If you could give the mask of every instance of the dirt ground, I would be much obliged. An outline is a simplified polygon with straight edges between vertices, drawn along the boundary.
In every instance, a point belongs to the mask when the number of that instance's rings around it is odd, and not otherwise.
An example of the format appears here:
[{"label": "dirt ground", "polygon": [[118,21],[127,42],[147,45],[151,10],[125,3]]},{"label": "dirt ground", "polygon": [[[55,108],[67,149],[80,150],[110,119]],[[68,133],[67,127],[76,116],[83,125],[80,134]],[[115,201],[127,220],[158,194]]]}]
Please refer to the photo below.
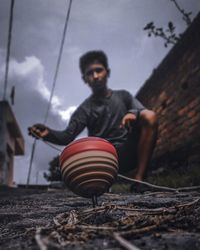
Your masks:
[{"label": "dirt ground", "polygon": [[173,193],[167,192],[146,192],[142,194],[134,193],[125,193],[121,194],[111,193],[105,194],[98,199],[98,207],[92,208],[92,202],[88,199],[82,198],[77,196],[65,189],[51,189],[47,190],[16,188],[0,188],[0,249],[29,249],[34,250],[39,249],[43,250],[50,249],[74,249],[78,250],[87,249],[133,249],[172,250],[176,249],[184,250],[189,249],[196,250],[200,249],[200,193],[196,191],[190,192]]}]

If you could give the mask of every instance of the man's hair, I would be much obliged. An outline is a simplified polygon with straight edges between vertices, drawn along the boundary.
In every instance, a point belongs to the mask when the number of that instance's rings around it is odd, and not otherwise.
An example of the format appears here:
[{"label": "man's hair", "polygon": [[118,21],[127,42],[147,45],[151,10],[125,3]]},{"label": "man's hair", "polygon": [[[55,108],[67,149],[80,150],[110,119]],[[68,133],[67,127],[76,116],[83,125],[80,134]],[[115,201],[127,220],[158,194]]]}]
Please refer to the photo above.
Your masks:
[{"label": "man's hair", "polygon": [[83,75],[85,71],[87,66],[92,63],[97,62],[102,64],[105,68],[106,69],[108,69],[108,60],[106,54],[102,51],[98,50],[100,51],[90,51],[84,54],[80,57],[79,64],[80,70]]}]

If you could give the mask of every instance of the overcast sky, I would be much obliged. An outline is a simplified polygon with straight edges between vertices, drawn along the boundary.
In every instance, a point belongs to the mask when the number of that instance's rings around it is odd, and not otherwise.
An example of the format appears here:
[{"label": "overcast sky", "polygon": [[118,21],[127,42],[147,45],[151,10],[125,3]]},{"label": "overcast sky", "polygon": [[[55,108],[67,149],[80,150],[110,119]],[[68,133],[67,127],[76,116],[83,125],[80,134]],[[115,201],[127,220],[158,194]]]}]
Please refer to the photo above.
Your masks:
[{"label": "overcast sky", "polygon": [[[52,128],[64,129],[67,125],[71,112],[91,93],[82,81],[78,66],[80,56],[88,50],[101,49],[107,53],[111,70],[111,76],[109,80],[110,87],[114,89],[128,89],[134,96],[139,89],[166,55],[171,47],[165,48],[161,38],[149,38],[143,28],[148,22],[153,21],[158,26],[166,27],[169,21],[173,21],[176,27],[177,33],[183,32],[186,28],[181,16],[171,0],[73,0],[67,34],[53,100],[52,107],[47,124]],[[14,178],[17,183],[26,183],[33,139],[27,135],[27,127],[37,122],[43,122],[51,89],[67,11],[69,0],[15,0],[13,26],[11,49],[10,66],[7,93],[8,99],[12,85],[16,88],[15,104],[13,108],[25,140],[25,156],[15,157],[15,165]],[[0,96],[2,100],[4,82],[5,62],[9,20],[10,0],[0,0]],[[31,183],[36,183],[38,173],[38,183],[44,182],[43,174],[48,168],[48,162],[59,153],[42,142],[37,142],[31,178]],[[200,0],[176,0],[186,12],[192,11],[192,20],[200,10]]]}]

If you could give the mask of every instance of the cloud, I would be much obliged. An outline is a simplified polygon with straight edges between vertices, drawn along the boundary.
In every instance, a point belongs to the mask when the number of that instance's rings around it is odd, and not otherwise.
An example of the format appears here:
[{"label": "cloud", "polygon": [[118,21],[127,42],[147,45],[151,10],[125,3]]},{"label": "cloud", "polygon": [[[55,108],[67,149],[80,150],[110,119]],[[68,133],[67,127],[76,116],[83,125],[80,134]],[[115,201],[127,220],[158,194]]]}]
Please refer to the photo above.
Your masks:
[{"label": "cloud", "polygon": [[64,110],[60,110],[59,113],[63,120],[69,120],[72,114],[76,109],[78,107],[74,106],[69,107],[68,109]]},{"label": "cloud", "polygon": [[[49,88],[47,83],[45,80],[45,71],[44,67],[41,62],[37,57],[33,56],[28,56],[30,57],[25,57],[24,61],[20,62],[17,61],[13,59],[10,61],[9,76],[10,79],[15,79],[15,81],[11,80],[13,82],[19,87],[20,87],[19,92],[23,86],[26,90],[31,89],[36,92],[43,98],[46,103],[48,103],[50,98],[51,93],[51,89]],[[71,115],[76,108],[75,106],[71,106],[64,110],[62,106],[62,102],[60,98],[58,96],[54,95],[52,99],[51,106],[51,110],[55,115],[59,115],[61,119],[67,121],[70,119]],[[17,81],[16,83],[16,79],[18,79]],[[33,98],[29,99],[30,100]]]},{"label": "cloud", "polygon": [[23,77],[24,76],[32,74],[37,72],[37,75],[42,75],[44,70],[44,68],[40,61],[37,57],[33,56],[28,56],[30,57],[25,57],[25,60],[21,62],[15,61],[17,60],[11,60],[10,65],[10,72],[9,72],[11,76],[14,75],[18,75]]},{"label": "cloud", "polygon": [[[18,183],[26,183],[27,176],[33,140],[30,136],[27,135],[27,128],[35,123],[43,121],[46,111],[50,94],[50,89],[45,79],[45,69],[40,60],[35,56],[30,56],[19,62],[12,58],[10,61],[9,80],[9,84],[7,93],[9,93],[11,86],[9,85],[15,85],[16,90],[15,105],[12,107],[20,127],[25,140],[25,155],[20,157],[15,157],[15,181]],[[69,120],[71,115],[76,108],[75,106],[70,106],[65,109],[62,105],[61,99],[55,95],[52,100],[52,107],[49,114],[48,123],[54,128],[59,130],[64,128]],[[58,154],[57,152],[41,142],[42,143],[37,143],[37,147],[32,168],[31,184],[34,182],[36,173],[45,171],[48,167],[48,164],[54,156]],[[0,66],[1,73],[5,69],[1,59]]]}]

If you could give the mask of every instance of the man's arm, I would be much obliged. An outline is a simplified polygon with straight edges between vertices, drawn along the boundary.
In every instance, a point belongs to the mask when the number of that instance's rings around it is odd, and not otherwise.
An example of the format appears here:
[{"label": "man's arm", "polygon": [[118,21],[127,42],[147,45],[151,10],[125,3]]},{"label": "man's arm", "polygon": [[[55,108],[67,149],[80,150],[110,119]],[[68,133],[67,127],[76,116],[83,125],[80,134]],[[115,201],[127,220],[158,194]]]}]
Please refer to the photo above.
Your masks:
[{"label": "man's arm", "polygon": [[59,145],[66,145],[73,141],[78,134],[81,133],[85,126],[82,126],[84,125],[80,123],[78,124],[80,125],[76,124],[78,122],[73,122],[73,126],[72,127],[72,123],[64,130],[63,131],[59,131],[51,129],[46,126],[42,124],[36,124],[29,128],[28,127],[29,134],[37,139],[42,139],[49,142]]},{"label": "man's arm", "polygon": [[121,126],[119,127],[126,127],[126,128],[129,132],[133,132],[132,131],[133,126],[132,126],[135,121],[136,123],[137,117],[137,115],[133,113],[127,113],[123,118],[121,122]]},{"label": "man's arm", "polygon": [[124,90],[123,94],[123,98],[127,108],[127,113],[123,118],[121,123],[121,127],[126,127],[131,133],[133,123],[138,121],[139,120],[140,112],[145,109],[141,102],[134,97],[127,91]]},{"label": "man's arm", "polygon": [[87,123],[87,116],[83,109],[82,108],[78,108],[73,114],[68,125],[66,129],[62,131],[54,130],[42,124],[34,124],[32,127],[28,128],[29,135],[30,135],[38,139],[40,138],[46,141],[59,145],[66,145],[73,141],[78,134],[82,132],[82,131],[85,127]]}]

